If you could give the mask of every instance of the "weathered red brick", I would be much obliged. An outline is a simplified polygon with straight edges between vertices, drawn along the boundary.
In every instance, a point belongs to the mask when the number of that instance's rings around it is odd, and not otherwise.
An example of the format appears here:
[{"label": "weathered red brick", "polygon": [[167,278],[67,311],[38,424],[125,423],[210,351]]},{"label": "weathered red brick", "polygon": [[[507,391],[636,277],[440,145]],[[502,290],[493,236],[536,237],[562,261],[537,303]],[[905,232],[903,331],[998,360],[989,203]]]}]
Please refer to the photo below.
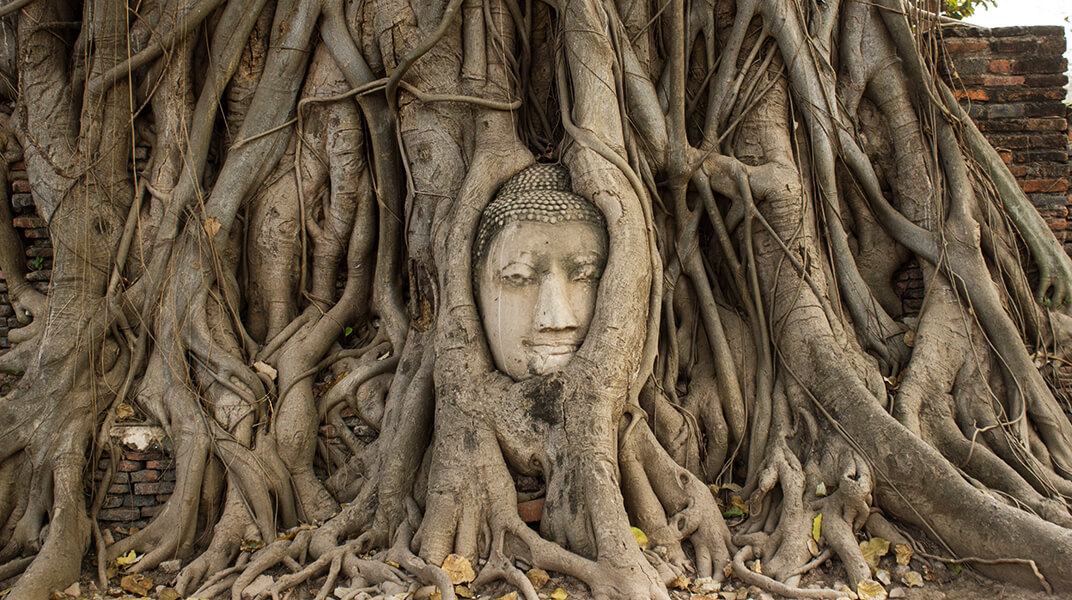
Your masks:
[{"label": "weathered red brick", "polygon": [[17,179],[12,182],[12,190],[17,193],[27,193],[31,191],[31,188],[28,179]]},{"label": "weathered red brick", "polygon": [[1012,72],[1021,74],[1028,73],[1040,73],[1055,74],[1064,73],[1067,68],[1067,61],[1059,55],[1055,56],[1033,54],[1020,58],[1012,62],[1011,67]]},{"label": "weathered red brick", "polygon": [[155,451],[142,452],[134,450],[128,448],[124,448],[122,457],[131,460],[136,460],[145,461],[161,458],[161,452]]},{"label": "weathered red brick", "polygon": [[146,463],[146,468],[156,470],[163,471],[173,466],[173,461],[169,460],[147,460]]},{"label": "weathered red brick", "polygon": [[130,488],[129,484],[123,483],[114,483],[109,486],[108,491],[108,495],[124,495],[130,493]]},{"label": "weathered red brick", "polygon": [[1025,84],[1025,77],[1022,75],[984,75],[980,78],[983,85],[989,87],[994,87],[1020,85]]},{"label": "weathered red brick", "polygon": [[954,39],[945,41],[945,48],[948,53],[969,52],[976,52],[986,50],[989,46],[989,42],[977,40]]},{"label": "weathered red brick", "polygon": [[1035,179],[1021,180],[1018,182],[1021,188],[1025,192],[1053,192],[1064,191],[1068,189],[1068,179],[1064,178],[1044,178],[1042,179]]},{"label": "weathered red brick", "polygon": [[976,101],[987,101],[990,97],[986,91],[979,89],[955,89],[953,91],[956,98],[961,99],[968,99]]},{"label": "weathered red brick", "polygon": [[21,229],[40,228],[47,227],[47,224],[43,218],[36,216],[19,216],[14,218],[13,219],[13,227]]},{"label": "weathered red brick", "polygon": [[995,73],[1010,73],[1011,64],[1008,59],[994,59],[990,61],[989,68],[990,72]]},{"label": "weathered red brick", "polygon": [[138,520],[141,516],[141,512],[140,508],[129,507],[123,508],[102,509],[98,514],[98,519],[102,521],[121,522],[126,522]]},{"label": "weathered red brick", "polygon": [[158,471],[147,469],[137,471],[130,474],[130,480],[133,482],[138,483],[154,481],[158,481],[160,474]]},{"label": "weathered red brick", "polygon": [[1042,118],[1029,118],[1024,121],[1025,129],[1033,131],[1061,131],[1059,132],[1069,131],[1068,126],[1068,122],[1065,118],[1057,117],[1046,117]]},{"label": "weathered red brick", "polygon": [[116,469],[117,471],[126,472],[133,472],[138,471],[144,468],[144,463],[140,461],[121,460],[117,462]]},{"label": "weathered red brick", "polygon": [[137,495],[154,495],[169,494],[173,492],[174,488],[174,482],[166,481],[159,481],[155,482],[133,483],[134,493]]}]

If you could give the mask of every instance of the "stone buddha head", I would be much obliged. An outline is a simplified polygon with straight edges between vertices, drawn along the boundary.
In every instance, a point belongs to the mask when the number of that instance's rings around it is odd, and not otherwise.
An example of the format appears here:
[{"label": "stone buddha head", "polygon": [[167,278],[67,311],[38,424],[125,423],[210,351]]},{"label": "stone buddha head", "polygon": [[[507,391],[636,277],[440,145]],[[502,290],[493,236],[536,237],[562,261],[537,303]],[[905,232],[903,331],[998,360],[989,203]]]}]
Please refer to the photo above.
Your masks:
[{"label": "stone buddha head", "polygon": [[599,281],[606,263],[608,243],[605,222],[599,210],[588,200],[571,192],[568,171],[559,165],[537,164],[520,172],[505,183],[483,213],[473,250],[473,272],[477,301],[493,359],[497,368],[516,381],[556,371],[568,363],[585,338],[594,312]]}]

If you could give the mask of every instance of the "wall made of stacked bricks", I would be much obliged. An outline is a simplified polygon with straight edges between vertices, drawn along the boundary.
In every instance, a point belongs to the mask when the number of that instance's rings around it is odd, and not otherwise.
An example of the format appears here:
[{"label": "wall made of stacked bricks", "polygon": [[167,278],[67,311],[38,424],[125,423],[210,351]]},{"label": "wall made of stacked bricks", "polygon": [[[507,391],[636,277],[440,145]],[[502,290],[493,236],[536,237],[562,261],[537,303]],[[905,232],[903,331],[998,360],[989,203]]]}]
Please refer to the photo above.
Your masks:
[{"label": "wall made of stacked bricks", "polygon": [[[142,527],[159,511],[174,489],[175,475],[172,459],[168,452],[161,447],[153,447],[141,450],[124,446],[120,442],[112,441],[119,444],[119,454],[112,480],[98,515],[98,520],[103,528],[110,529],[119,534],[129,533],[129,527]],[[111,466],[111,458],[104,458],[98,461],[95,479],[99,483]],[[115,529],[118,524],[123,529]]]},{"label": "wall made of stacked bricks", "polygon": [[[45,221],[36,215],[23,160],[9,165],[9,191],[12,208],[13,224],[22,237],[25,253],[28,282],[41,292],[47,292],[48,283],[51,276],[52,258],[53,253]],[[20,326],[8,296],[7,286],[0,272],[0,348],[9,348],[8,332],[12,329]]]},{"label": "wall made of stacked bricks", "polygon": [[[1012,27],[987,30],[962,28],[944,32],[946,53],[952,66],[944,73],[983,133],[998,150],[1018,182],[1071,255],[1072,238],[1069,152],[1072,136],[1069,126],[1072,110],[1064,104],[1067,65],[1062,55],[1066,43],[1062,27]],[[98,517],[104,527],[121,536],[132,526],[143,526],[161,507],[174,488],[175,474],[167,449],[158,445],[141,449],[129,447],[117,440],[120,456],[111,486]],[[35,215],[29,186],[22,162],[10,165],[11,198],[15,227],[24,239],[29,281],[44,292],[51,274],[52,253],[45,222]],[[906,268],[898,275],[897,288],[902,295],[906,313],[919,311],[924,290],[918,269]],[[0,348],[8,347],[7,332],[18,325],[6,294],[6,286],[0,279]],[[97,481],[110,466],[107,457],[97,464]],[[137,148],[136,161],[145,159],[146,148]],[[335,437],[328,426],[320,433],[327,438]]]},{"label": "wall made of stacked bricks", "polygon": [[[1066,46],[1065,29],[1059,26],[984,28],[960,27],[943,31],[945,56],[940,71],[981,131],[996,149],[1023,190],[1068,252],[1072,256],[1072,224],[1070,220],[1070,172],[1069,153],[1072,130],[1068,127],[1072,112],[1065,104],[1067,63],[1063,56]],[[919,311],[924,296],[918,268],[905,268],[898,276],[896,287],[902,297],[905,312],[911,314]]]}]

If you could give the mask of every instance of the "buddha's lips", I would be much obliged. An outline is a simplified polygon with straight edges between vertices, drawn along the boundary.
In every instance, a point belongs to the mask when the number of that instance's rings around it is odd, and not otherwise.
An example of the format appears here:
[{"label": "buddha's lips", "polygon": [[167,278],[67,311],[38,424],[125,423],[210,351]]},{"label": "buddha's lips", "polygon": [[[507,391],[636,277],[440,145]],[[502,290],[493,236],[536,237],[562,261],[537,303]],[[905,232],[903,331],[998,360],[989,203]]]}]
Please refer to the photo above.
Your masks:
[{"label": "buddha's lips", "polygon": [[570,354],[576,352],[580,345],[580,342],[573,341],[551,342],[537,342],[527,341],[523,344],[531,350],[540,354],[549,355]]}]

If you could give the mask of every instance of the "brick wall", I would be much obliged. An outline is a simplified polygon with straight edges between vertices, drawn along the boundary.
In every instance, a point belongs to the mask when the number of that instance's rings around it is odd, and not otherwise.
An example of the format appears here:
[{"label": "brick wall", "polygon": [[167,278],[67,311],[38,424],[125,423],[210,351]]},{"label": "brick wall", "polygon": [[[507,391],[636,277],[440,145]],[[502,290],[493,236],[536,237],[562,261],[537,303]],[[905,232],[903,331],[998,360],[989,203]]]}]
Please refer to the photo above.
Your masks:
[{"label": "brick wall", "polygon": [[[118,457],[108,491],[97,518],[103,528],[111,530],[116,537],[133,532],[130,527],[143,527],[162,507],[174,489],[175,475],[170,449],[161,428],[141,425],[114,425],[110,433],[110,443],[118,450]],[[99,483],[111,466],[110,452],[105,448],[104,458],[98,460],[94,479]]]},{"label": "brick wall", "polygon": [[[13,224],[23,239],[27,269],[27,280],[37,289],[43,293],[47,291],[48,282],[51,276],[52,252],[46,222],[35,214],[29,183],[26,177],[25,166],[21,160],[9,166],[10,199],[12,204]],[[7,286],[0,272],[0,349],[9,348],[8,336],[9,330],[20,326],[16,318],[7,293]]]},{"label": "brick wall", "polygon": [[[956,91],[985,135],[993,143],[1022,187],[1068,251],[1072,254],[1072,226],[1070,222],[1069,155],[1072,132],[1068,125],[1072,110],[1064,105],[1066,77],[1065,39],[1062,27],[1012,27],[987,30],[963,28],[945,32],[945,47],[952,66],[947,74]],[[143,526],[160,508],[174,487],[174,472],[165,444],[133,442],[125,436],[130,429],[118,427],[111,437],[121,453],[112,484],[99,516],[103,525],[119,535],[129,531],[129,526]],[[43,291],[51,274],[51,254],[46,225],[34,212],[24,169],[21,163],[11,165],[12,197],[15,226],[24,238],[30,282]],[[918,269],[905,268],[898,277],[898,288],[904,299],[906,312],[918,312],[923,291]],[[7,330],[17,325],[6,295],[6,285],[0,280],[0,348],[7,347]],[[96,470],[98,481],[109,465],[105,458]],[[321,433],[331,439],[334,433],[326,429]],[[145,157],[145,148],[139,148],[139,160]]]},{"label": "brick wall", "polygon": [[[964,27],[944,31],[946,62],[941,70],[980,129],[1002,157],[1024,191],[1070,254],[1072,250],[1072,226],[1069,209],[1072,199],[1069,193],[1070,166],[1069,153],[1072,131],[1068,126],[1072,112],[1063,102],[1067,92],[1066,59],[1062,56],[1066,47],[1065,30],[1060,25],[985,29]],[[911,266],[902,270],[896,282],[907,313],[919,312],[924,289],[917,269]]]}]

